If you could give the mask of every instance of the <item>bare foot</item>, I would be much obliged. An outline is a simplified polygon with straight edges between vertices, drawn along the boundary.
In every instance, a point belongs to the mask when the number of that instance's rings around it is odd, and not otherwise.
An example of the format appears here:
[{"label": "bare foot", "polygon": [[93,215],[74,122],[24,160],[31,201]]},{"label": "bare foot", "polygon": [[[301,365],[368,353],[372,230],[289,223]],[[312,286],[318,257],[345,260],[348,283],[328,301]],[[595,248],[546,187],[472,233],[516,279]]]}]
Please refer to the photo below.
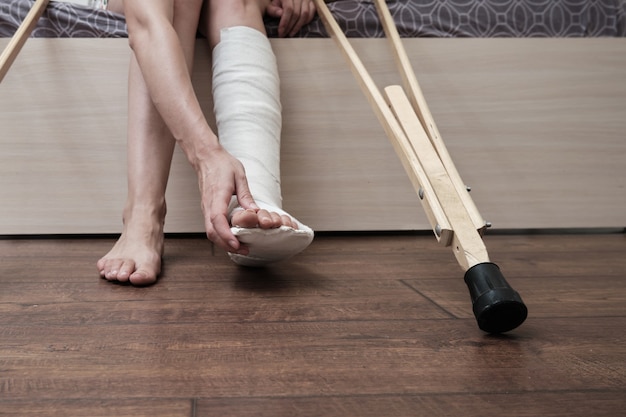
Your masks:
[{"label": "bare foot", "polygon": [[232,215],[231,220],[231,225],[236,227],[269,229],[278,228],[282,226],[287,226],[297,230],[298,226],[297,224],[290,216],[273,212],[263,209],[256,211],[249,209],[247,210],[235,210]]},{"label": "bare foot", "polygon": [[144,286],[152,284],[156,281],[161,269],[161,260],[164,246],[163,225],[162,219],[156,222],[140,217],[136,222],[125,216],[125,224],[123,233],[112,249],[96,263],[101,277],[110,281],[129,282],[134,285]]}]

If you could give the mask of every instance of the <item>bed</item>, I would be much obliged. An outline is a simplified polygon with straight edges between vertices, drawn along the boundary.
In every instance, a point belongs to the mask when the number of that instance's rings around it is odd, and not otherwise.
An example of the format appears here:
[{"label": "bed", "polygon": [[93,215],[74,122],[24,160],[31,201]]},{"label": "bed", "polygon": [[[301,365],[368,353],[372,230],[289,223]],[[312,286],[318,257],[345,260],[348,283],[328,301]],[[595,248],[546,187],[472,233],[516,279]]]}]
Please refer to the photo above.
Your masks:
[{"label": "bed", "polygon": [[[626,128],[626,2],[622,0],[586,1],[443,0],[438,2],[398,1],[389,4],[441,133],[484,218],[500,229],[569,228],[610,228],[626,226],[626,173],[624,132]],[[123,17],[106,11],[59,2],[52,2],[0,88],[0,235],[87,233],[118,233],[125,191],[125,114],[126,74],[129,54]],[[340,54],[317,19],[300,32],[297,39],[275,39],[277,22],[269,18],[265,24],[278,58],[283,88],[284,127],[282,164],[285,208],[319,231],[425,230],[430,228],[411,185]],[[388,50],[372,4],[367,1],[340,0],[328,4],[380,86],[398,82]],[[166,232],[202,232],[195,178],[181,152],[176,152],[168,194],[169,210]],[[0,6],[0,47],[4,47],[33,2],[28,0],[4,0]],[[210,57],[203,40],[199,39],[194,83],[210,120]]]},{"label": "bed", "polygon": [[[595,0],[583,1],[561,0],[543,1],[521,0],[452,0],[430,1],[400,0],[387,2],[401,36],[406,37],[603,37],[624,36],[626,32],[626,0]],[[98,8],[84,7],[64,2],[52,2],[32,35],[38,37],[126,37],[126,27],[123,17]],[[372,38],[384,36],[373,2],[365,0],[328,0],[329,8],[337,18],[347,37]],[[0,7],[0,37],[11,36],[30,8],[34,0],[5,0]],[[299,33],[297,37],[327,37],[322,21],[316,19]],[[278,24],[276,19],[267,18],[266,27],[270,37],[276,36]]]}]

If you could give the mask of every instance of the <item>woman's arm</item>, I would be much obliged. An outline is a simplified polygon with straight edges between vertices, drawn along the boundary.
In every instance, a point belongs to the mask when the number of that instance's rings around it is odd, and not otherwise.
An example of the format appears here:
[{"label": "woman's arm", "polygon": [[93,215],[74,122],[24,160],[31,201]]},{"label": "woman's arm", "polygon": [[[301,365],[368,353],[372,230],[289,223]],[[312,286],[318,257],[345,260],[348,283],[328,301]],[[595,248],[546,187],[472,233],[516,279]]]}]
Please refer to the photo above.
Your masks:
[{"label": "woman's arm", "polygon": [[[173,135],[181,145],[194,148],[200,145],[214,147],[218,145],[217,137],[208,125],[194,91],[190,74],[191,62],[187,62],[183,48],[173,25],[174,2],[161,0],[148,2],[135,0],[125,0],[124,4],[129,36],[129,43],[138,61],[152,100]],[[184,45],[192,49],[195,45]],[[187,56],[193,56],[193,52]]]},{"label": "woman's arm", "polygon": [[[242,208],[257,209],[248,188],[243,165],[222,148],[207,122],[193,88],[190,72],[196,40],[191,36],[189,41],[182,42],[174,27],[175,0],[156,0],[148,2],[137,0],[124,0],[124,8],[129,34],[129,42],[140,68],[152,102],[196,171],[199,182],[207,234],[210,240],[227,251],[238,251],[243,249],[232,232],[226,215],[231,196],[236,195]],[[195,21],[189,23],[189,28],[195,34],[201,7],[198,0]],[[193,1],[185,2],[181,7],[192,7]]]}]

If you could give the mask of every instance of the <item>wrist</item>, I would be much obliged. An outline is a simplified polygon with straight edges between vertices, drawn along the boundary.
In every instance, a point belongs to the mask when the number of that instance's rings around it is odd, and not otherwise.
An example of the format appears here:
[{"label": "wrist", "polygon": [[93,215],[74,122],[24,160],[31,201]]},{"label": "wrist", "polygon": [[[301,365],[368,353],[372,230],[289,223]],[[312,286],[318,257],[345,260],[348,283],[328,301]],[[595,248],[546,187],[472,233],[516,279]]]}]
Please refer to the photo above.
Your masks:
[{"label": "wrist", "polygon": [[217,137],[211,130],[202,134],[179,139],[177,141],[182,149],[191,165],[196,169],[201,165],[201,162],[209,158],[212,154],[218,150],[221,146]]}]

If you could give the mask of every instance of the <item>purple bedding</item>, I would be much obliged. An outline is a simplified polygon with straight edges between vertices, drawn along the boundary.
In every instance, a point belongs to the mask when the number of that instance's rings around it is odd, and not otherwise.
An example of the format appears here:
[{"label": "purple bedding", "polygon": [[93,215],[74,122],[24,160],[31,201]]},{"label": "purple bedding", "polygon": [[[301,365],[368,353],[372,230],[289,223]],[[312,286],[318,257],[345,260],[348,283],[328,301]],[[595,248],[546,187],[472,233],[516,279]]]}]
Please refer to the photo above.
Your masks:
[{"label": "purple bedding", "polygon": [[[626,36],[626,0],[393,0],[387,2],[402,37],[607,37]],[[51,2],[33,33],[34,37],[126,37],[126,26],[123,16],[101,10],[96,10],[65,3]],[[361,0],[335,0],[328,5],[348,37],[383,37],[373,1]],[[35,0],[0,0],[0,37],[11,37]],[[299,37],[325,37],[326,33],[320,20],[316,19],[299,33]],[[265,19],[269,37],[277,36],[277,20]]]}]

